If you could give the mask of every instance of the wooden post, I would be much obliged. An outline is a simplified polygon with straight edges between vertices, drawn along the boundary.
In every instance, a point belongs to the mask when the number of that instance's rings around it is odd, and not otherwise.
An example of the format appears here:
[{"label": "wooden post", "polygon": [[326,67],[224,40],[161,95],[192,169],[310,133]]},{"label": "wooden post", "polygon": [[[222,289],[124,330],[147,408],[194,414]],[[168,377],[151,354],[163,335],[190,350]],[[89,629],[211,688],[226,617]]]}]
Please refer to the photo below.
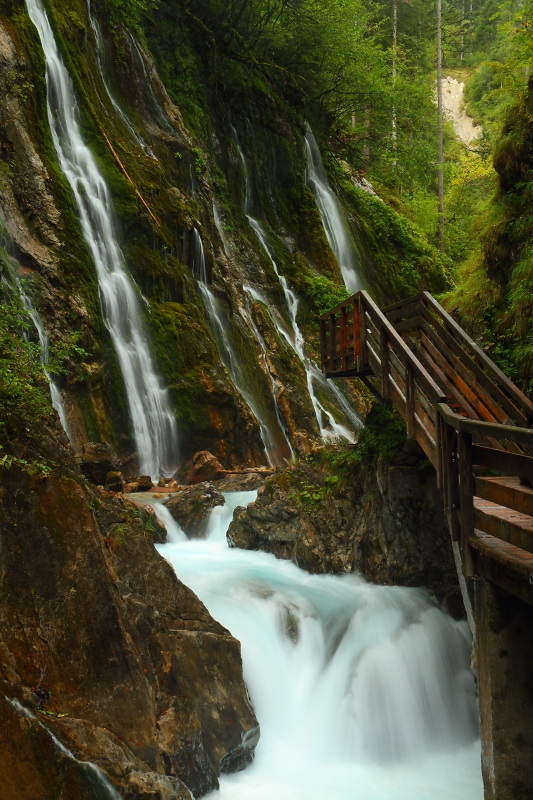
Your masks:
[{"label": "wooden post", "polygon": [[359,300],[357,297],[354,301],[353,315],[354,321],[354,367],[359,373],[361,366],[361,342],[360,319],[360,311]]},{"label": "wooden post", "polygon": [[359,315],[360,347],[361,364],[362,366],[368,363],[366,342],[367,338],[367,331],[365,310],[363,300],[364,299],[360,296],[357,301],[359,304]]},{"label": "wooden post", "polygon": [[472,435],[459,430],[458,435],[459,467],[460,483],[459,489],[460,493],[461,521],[461,546],[463,573],[465,577],[472,577],[475,573],[473,558],[468,541],[474,534],[474,506],[473,502],[474,492],[474,481],[472,463]]},{"label": "wooden post", "polygon": [[413,368],[409,363],[406,363],[406,410],[407,432],[407,439],[416,439],[415,396],[415,382]]},{"label": "wooden post", "polygon": [[452,540],[459,541],[461,532],[458,516],[460,506],[459,491],[459,471],[457,445],[457,434],[454,427],[444,424],[445,461],[446,483],[446,499],[448,522]]},{"label": "wooden post", "polygon": [[330,370],[335,373],[336,369],[336,321],[335,314],[330,314],[330,362],[331,360]]},{"label": "wooden post", "polygon": [[387,333],[385,327],[381,327],[380,334],[380,349],[381,371],[382,393],[383,400],[390,400],[391,393],[390,390],[390,380],[389,373],[390,369],[389,362],[389,346]]},{"label": "wooden post", "polygon": [[347,318],[347,310],[344,305],[341,309],[341,350],[342,370],[347,370],[347,352],[346,354],[347,346],[347,336],[346,332]]},{"label": "wooden post", "polygon": [[320,322],[320,336],[321,352],[322,370],[325,375],[327,373],[327,369],[326,365],[328,360],[326,345],[326,324],[325,320],[321,319]]}]

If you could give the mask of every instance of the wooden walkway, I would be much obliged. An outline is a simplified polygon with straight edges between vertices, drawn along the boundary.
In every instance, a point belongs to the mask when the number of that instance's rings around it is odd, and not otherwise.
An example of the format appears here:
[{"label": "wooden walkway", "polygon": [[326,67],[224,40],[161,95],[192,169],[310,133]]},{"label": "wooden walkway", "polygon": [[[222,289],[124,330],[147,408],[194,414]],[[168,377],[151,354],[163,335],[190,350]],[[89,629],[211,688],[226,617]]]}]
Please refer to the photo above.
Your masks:
[{"label": "wooden walkway", "polygon": [[408,437],[417,440],[436,470],[459,568],[465,577],[481,576],[533,605],[533,459],[528,453],[533,453],[533,404],[502,372],[480,348],[427,292],[380,310],[367,293],[362,291],[321,317],[322,368],[327,378],[357,376],[380,398],[393,404],[406,422]]}]

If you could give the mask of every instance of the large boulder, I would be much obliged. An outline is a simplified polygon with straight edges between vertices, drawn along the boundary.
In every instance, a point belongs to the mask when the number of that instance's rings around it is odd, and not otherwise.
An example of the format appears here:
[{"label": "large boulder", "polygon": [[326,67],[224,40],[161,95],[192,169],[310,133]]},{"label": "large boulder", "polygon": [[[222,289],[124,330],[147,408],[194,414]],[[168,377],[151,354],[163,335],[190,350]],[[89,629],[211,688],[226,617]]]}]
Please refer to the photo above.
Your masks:
[{"label": "large boulder", "polygon": [[198,451],[193,458],[179,469],[174,476],[178,482],[191,485],[216,480],[225,476],[226,471],[217,459],[208,451]]},{"label": "large boulder", "polygon": [[225,504],[224,496],[210,483],[207,482],[186,488],[174,494],[165,504],[174,518],[189,538],[201,538],[205,536],[212,510],[217,506],[221,506]]},{"label": "large boulder", "polygon": [[105,485],[107,474],[116,471],[120,468],[120,461],[116,453],[110,445],[106,442],[99,443],[89,442],[83,446],[79,455],[80,463],[80,467],[83,474],[90,482],[96,485]]}]

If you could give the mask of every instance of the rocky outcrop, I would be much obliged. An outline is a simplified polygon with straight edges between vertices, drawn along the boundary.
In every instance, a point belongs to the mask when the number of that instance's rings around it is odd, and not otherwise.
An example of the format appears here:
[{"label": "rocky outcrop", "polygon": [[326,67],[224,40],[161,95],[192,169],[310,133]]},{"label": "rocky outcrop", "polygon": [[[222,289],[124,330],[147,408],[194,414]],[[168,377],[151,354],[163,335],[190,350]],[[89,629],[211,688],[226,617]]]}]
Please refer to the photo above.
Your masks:
[{"label": "rocky outcrop", "polygon": [[213,484],[207,482],[181,490],[164,503],[172,515],[189,538],[202,538],[206,534],[212,509],[225,503],[224,497],[215,488]]},{"label": "rocky outcrop", "polygon": [[196,453],[192,459],[181,467],[176,473],[174,477],[180,482],[192,485],[208,481],[212,481],[222,477],[225,473],[224,467],[220,463],[209,451],[201,451]]},{"label": "rocky outcrop", "polygon": [[228,532],[228,541],[233,546],[270,552],[280,558],[290,559],[312,573],[341,573],[359,572],[376,583],[427,587],[442,601],[451,594],[456,595],[457,579],[450,540],[434,471],[415,444],[408,442],[401,453],[392,460],[379,459],[376,467],[361,470],[338,489],[338,478],[326,467],[304,462],[268,480],[253,504],[236,510]]},{"label": "rocky outcrop", "polygon": [[[251,760],[259,729],[243,680],[239,643],[213,618],[193,592],[183,585],[153,545],[163,534],[154,516],[123,499],[89,486],[72,465],[72,457],[53,432],[44,444],[44,457],[60,465],[45,477],[33,476],[15,466],[3,473],[0,494],[0,768],[5,796],[19,800],[87,800],[94,797],[94,775],[75,760],[95,762],[126,798],[188,798],[186,787],[197,797],[217,788],[219,771],[240,769]],[[72,759],[55,744],[51,733],[72,753]]]},{"label": "rocky outcrop", "polygon": [[80,468],[84,476],[92,483],[96,485],[105,485],[108,474],[116,471],[120,465],[120,461],[116,453],[110,445],[106,442],[98,443],[94,442],[90,442],[83,446],[79,457],[80,461]]}]

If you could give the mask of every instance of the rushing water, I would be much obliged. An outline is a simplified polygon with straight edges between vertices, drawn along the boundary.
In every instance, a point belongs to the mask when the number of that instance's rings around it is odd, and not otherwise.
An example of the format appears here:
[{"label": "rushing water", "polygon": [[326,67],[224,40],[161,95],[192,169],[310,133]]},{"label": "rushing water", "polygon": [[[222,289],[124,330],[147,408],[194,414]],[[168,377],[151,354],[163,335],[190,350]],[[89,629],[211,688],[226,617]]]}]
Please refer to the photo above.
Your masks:
[{"label": "rushing water", "polygon": [[[270,315],[279,333],[294,351],[303,365],[306,374],[307,388],[322,437],[325,441],[343,439],[350,441],[354,440],[353,432],[344,425],[337,423],[333,415],[320,401],[315,390],[315,384],[321,384],[326,391],[329,389],[323,376],[306,354],[304,337],[297,323],[298,298],[289,286],[286,278],[279,271],[272,246],[269,241],[266,229],[262,222],[252,216],[253,202],[250,174],[246,158],[240,144],[236,130],[232,128],[233,135],[242,165],[245,182],[245,194],[243,209],[249,224],[269,259],[283,291],[292,329],[292,336],[288,333],[282,321],[274,314]],[[357,429],[361,427],[361,423],[338,388],[333,390],[353,428]],[[253,296],[254,288],[246,285],[245,290]],[[255,290],[255,299],[264,302],[260,294]]]},{"label": "rushing water", "polygon": [[97,65],[101,80],[115,112],[127,129],[133,139],[147,155],[157,161],[156,157],[151,149],[135,129],[122,109],[110,87],[109,83],[106,77],[104,68],[105,50],[103,38],[98,21],[92,12],[91,0],[87,0],[87,10],[90,23],[95,39],[95,48]]},{"label": "rushing water", "polygon": [[226,505],[213,510],[206,540],[188,540],[162,504],[154,504],[158,516],[167,527],[169,543],[157,548],[172,564],[179,578],[196,592],[214,616],[241,641],[245,679],[261,726],[261,737],[253,765],[239,774],[222,777],[219,800],[452,800],[483,800],[474,682],[469,667],[470,638],[467,625],[445,616],[422,590],[374,586],[355,576],[313,576],[267,554],[228,548],[225,535],[235,507],[255,500],[255,492],[225,494]]},{"label": "rushing water", "polygon": [[0,256],[8,274],[6,278],[10,291],[15,292],[18,296],[23,307],[30,318],[36,330],[39,341],[43,370],[49,384],[52,404],[59,416],[63,428],[68,437],[72,442],[72,436],[70,430],[61,392],[58,386],[47,369],[50,355],[49,339],[45,329],[43,321],[36,307],[31,294],[27,291],[26,282],[22,280],[19,271],[19,265],[9,254],[10,243],[9,236],[0,220]]},{"label": "rushing water", "polygon": [[308,182],[317,202],[328,241],[337,259],[347,289],[353,294],[357,292],[363,288],[356,264],[355,256],[337,199],[329,185],[319,149],[315,138],[309,126],[305,137],[308,165]]},{"label": "rushing water", "polygon": [[162,387],[150,356],[141,310],[139,293],[125,268],[124,261],[116,236],[112,203],[108,188],[89,149],[83,140],[79,124],[78,106],[72,82],[59,53],[49,21],[40,0],[26,0],[28,12],[38,31],[45,56],[48,93],[48,114],[53,140],[60,165],[70,185],[77,205],[82,231],[96,265],[103,316],[115,348],[124,381],[137,451],[139,456],[141,473],[157,476],[161,473],[171,474],[177,464],[177,436],[176,423],[170,408],[167,392]]},{"label": "rushing water", "polygon": [[270,424],[255,397],[251,389],[240,358],[230,339],[228,315],[208,284],[204,247],[199,233],[195,227],[193,231],[193,270],[204,305],[209,326],[217,345],[220,358],[230,375],[235,387],[258,422],[265,451],[270,466],[286,466],[292,455],[292,449],[278,417],[276,421],[278,425],[276,431]]}]

